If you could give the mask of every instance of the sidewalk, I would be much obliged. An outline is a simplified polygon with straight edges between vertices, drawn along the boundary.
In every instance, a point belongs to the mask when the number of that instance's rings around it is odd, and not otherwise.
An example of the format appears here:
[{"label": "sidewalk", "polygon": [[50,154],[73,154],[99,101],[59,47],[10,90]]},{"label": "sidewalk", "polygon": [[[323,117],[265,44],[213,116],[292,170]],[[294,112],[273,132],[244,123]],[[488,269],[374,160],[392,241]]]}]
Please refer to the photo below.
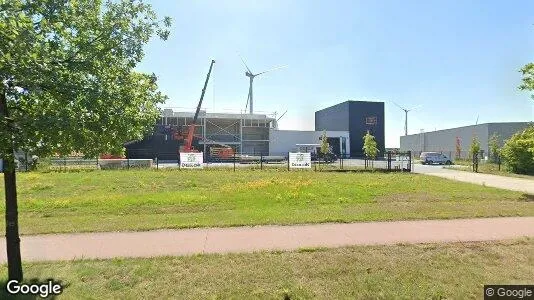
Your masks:
[{"label": "sidewalk", "polygon": [[425,166],[416,164],[414,167],[414,172],[429,175],[436,176],[459,181],[499,188],[522,192],[529,194],[534,195],[534,180],[521,178],[510,177],[488,174],[468,172],[459,170],[446,169],[440,166]]},{"label": "sidewalk", "polygon": [[[39,235],[21,237],[21,253],[24,261],[44,261],[125,257],[139,257],[172,256],[208,253],[250,252],[268,250],[292,250],[309,247],[336,247],[354,245],[384,245],[402,243],[423,243],[484,241],[510,239],[525,237],[534,237],[534,217],[513,217],[505,218],[406,221],[339,224],[328,224],[285,226],[268,226],[174,230],[162,230],[142,232],[119,232]],[[0,263],[6,263],[6,251],[0,251]],[[3,237],[0,241],[0,248],[5,249],[5,240]]]}]

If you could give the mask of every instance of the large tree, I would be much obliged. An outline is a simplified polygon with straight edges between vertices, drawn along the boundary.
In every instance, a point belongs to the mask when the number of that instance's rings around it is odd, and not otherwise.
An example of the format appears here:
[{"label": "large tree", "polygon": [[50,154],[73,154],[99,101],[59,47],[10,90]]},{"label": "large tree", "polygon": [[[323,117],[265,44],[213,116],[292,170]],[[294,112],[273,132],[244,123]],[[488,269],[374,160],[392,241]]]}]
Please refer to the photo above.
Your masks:
[{"label": "large tree", "polygon": [[104,2],[96,0],[0,0],[0,157],[4,162],[4,170],[6,221],[6,236],[9,278],[22,280],[22,272],[18,226],[15,165],[15,151],[22,150],[41,156],[55,154],[66,155],[75,151],[93,157],[103,152],[116,153],[123,150],[123,142],[139,138],[151,128],[159,114],[157,105],[166,99],[158,90],[155,76],[134,71],[143,56],[143,47],[154,34],[163,39],[167,38],[170,18],[158,19],[151,7],[140,0],[116,0]]}]

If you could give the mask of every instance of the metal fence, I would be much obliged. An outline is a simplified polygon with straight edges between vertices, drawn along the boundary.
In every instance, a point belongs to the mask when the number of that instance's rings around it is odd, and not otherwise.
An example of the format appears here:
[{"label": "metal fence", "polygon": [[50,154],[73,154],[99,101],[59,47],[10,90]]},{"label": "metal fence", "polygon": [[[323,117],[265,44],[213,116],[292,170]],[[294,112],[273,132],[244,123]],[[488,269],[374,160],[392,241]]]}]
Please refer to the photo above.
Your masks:
[{"label": "metal fence", "polygon": [[[158,154],[152,159],[102,159],[96,158],[92,159],[88,159],[80,157],[56,157],[40,162],[43,168],[54,171],[84,170],[99,169],[123,169],[146,168],[160,169],[171,168],[180,168],[179,154],[162,153],[165,159],[160,159]],[[313,157],[310,169],[314,171],[353,171],[358,170],[381,171],[391,172],[398,171],[411,172],[413,169],[412,153],[408,152],[386,152],[385,154],[373,159],[365,157],[354,157],[350,158],[334,157],[327,160],[320,157]],[[273,169],[292,170],[289,166],[288,153],[275,155],[264,155],[260,153],[256,155],[234,153],[230,156],[226,157],[211,157],[205,154],[203,167],[208,169],[229,168],[234,170],[247,169]],[[19,163],[19,171],[31,170],[27,163]],[[173,157],[174,155],[175,159],[168,159]]]}]

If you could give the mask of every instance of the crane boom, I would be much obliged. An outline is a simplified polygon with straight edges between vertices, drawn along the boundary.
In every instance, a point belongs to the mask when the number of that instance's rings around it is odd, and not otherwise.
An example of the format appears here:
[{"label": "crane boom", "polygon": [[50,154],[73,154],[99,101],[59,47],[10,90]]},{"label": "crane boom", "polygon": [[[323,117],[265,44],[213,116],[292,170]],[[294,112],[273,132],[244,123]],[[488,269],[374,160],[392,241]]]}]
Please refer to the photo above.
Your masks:
[{"label": "crane boom", "polygon": [[207,86],[215,60],[212,60],[210,66],[201,94],[201,96],[194,116],[193,121],[189,126],[187,136],[184,147],[184,152],[190,152],[193,150],[192,145],[195,127],[203,100]]}]

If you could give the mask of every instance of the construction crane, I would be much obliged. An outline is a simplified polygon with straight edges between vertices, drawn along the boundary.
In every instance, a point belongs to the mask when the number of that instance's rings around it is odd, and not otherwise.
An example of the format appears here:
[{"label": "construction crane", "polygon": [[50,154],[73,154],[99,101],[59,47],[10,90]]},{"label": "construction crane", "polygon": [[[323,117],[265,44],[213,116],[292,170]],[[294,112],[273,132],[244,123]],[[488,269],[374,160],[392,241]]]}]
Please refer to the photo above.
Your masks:
[{"label": "construction crane", "polygon": [[197,152],[192,146],[195,128],[198,117],[202,103],[205,93],[210,76],[215,60],[212,60],[210,66],[201,94],[201,95],[192,123],[189,124],[188,130],[183,149],[183,152]]}]

